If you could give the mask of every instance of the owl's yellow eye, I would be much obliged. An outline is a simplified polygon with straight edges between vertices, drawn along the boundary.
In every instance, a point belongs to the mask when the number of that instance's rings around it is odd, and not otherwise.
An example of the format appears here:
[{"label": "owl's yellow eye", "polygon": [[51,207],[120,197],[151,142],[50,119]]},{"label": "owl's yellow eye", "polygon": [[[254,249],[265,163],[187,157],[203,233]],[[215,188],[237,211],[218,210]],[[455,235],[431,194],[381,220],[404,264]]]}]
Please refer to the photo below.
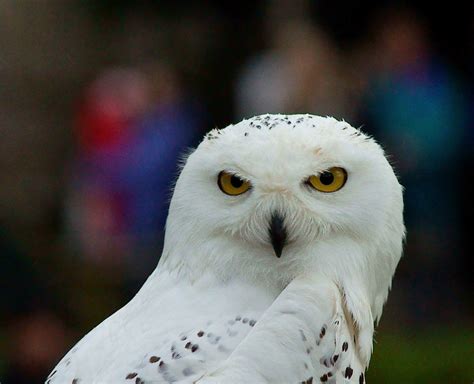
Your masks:
[{"label": "owl's yellow eye", "polygon": [[218,176],[218,186],[225,194],[233,196],[239,195],[244,193],[248,191],[251,186],[250,182],[243,180],[236,175],[225,171],[221,171]]},{"label": "owl's yellow eye", "polygon": [[328,170],[323,172],[316,176],[317,175],[310,176],[307,181],[309,185],[318,191],[328,193],[337,191],[341,189],[344,185],[347,179],[347,175],[346,171],[342,168],[338,167],[333,167]]}]

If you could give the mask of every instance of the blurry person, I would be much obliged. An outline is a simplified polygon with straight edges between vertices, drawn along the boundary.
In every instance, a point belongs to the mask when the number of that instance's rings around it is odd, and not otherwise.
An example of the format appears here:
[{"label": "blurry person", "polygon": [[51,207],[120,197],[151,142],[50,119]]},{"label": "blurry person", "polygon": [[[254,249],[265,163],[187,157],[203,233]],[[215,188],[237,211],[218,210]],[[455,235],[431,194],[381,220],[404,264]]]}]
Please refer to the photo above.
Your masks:
[{"label": "blurry person", "polygon": [[150,90],[145,77],[140,71],[130,68],[113,68],[106,71],[86,89],[83,99],[80,103],[76,119],[77,155],[71,170],[71,186],[67,204],[67,208],[70,230],[74,244],[79,246],[79,251],[84,258],[95,263],[104,263],[110,266],[122,264],[129,250],[129,240],[127,236],[126,199],[123,178],[120,173],[127,164],[125,157],[135,133],[133,130],[139,118],[150,106]]},{"label": "blurry person", "polygon": [[[121,175],[125,184],[126,195],[128,199],[127,208],[128,229],[133,241],[133,254],[129,260],[138,268],[137,273],[143,278],[149,270],[150,264],[155,265],[160,257],[165,225],[172,188],[178,171],[176,164],[196,144],[204,125],[203,111],[199,103],[182,88],[177,73],[173,68],[160,62],[154,62],[144,67],[151,89],[151,108],[137,120],[134,129],[136,135],[124,155],[126,160]],[[136,256],[144,258],[142,262],[136,260]]]},{"label": "blurry person", "polygon": [[408,9],[390,9],[378,15],[373,29],[372,54],[365,61],[369,66],[366,72],[370,74],[365,111],[372,128],[384,142],[405,187],[406,216],[408,236],[405,279],[400,279],[406,287],[406,299],[410,301],[404,304],[404,308],[410,308],[411,319],[421,322],[454,319],[453,314],[462,315],[462,292],[459,288],[455,272],[461,256],[459,247],[460,221],[459,191],[466,182],[461,161],[467,112],[462,89],[451,70],[433,51],[428,39],[426,26]]},{"label": "blurry person", "polygon": [[349,103],[350,83],[347,79],[337,50],[329,38],[319,29],[314,26],[306,19],[296,19],[272,23],[270,28],[271,38],[271,49],[252,58],[244,67],[237,81],[236,90],[236,111],[239,117],[248,117],[263,113],[314,113],[322,115],[331,115],[348,119],[352,114],[353,104]]},{"label": "blurry person", "polygon": [[140,69],[113,69],[105,71],[86,92],[84,100],[78,112],[78,148],[67,206],[71,237],[85,259],[100,266],[127,272],[125,278],[131,293],[142,283],[147,271],[158,262],[170,191],[177,171],[176,163],[179,158],[194,142],[196,134],[200,132],[202,115],[199,107],[182,88],[177,75],[173,68],[162,63],[155,62]]}]

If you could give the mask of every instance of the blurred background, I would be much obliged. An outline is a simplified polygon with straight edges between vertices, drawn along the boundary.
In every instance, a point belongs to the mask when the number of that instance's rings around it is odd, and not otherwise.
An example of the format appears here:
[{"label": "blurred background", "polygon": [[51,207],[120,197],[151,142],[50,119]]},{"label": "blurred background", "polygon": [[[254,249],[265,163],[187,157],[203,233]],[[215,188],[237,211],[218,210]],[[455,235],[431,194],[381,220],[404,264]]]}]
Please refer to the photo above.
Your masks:
[{"label": "blurred background", "polygon": [[256,114],[269,112],[335,115],[375,136],[384,145],[404,185],[408,234],[405,254],[399,266],[378,333],[368,378],[371,383],[470,383],[474,381],[473,263],[468,241],[473,232],[474,50],[474,12],[470,2],[437,3],[384,1],[284,0],[259,2],[80,0],[0,0],[0,381],[4,383],[40,383],[63,354],[88,330],[130,300],[159,260],[168,202],[180,155],[198,142],[205,132]]}]

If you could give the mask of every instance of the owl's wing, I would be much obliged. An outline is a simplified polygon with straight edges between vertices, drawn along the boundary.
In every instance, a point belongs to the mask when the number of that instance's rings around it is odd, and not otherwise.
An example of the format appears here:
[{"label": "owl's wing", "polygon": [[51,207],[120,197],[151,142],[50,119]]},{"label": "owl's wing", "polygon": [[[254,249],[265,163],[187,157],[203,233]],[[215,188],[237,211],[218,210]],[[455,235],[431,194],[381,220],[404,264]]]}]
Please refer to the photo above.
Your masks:
[{"label": "owl's wing", "polygon": [[218,367],[245,338],[262,314],[273,302],[277,294],[270,294],[264,289],[238,280],[224,284],[213,275],[203,277],[193,285],[163,271],[152,276],[133,300],[90,332],[73,348],[63,358],[47,378],[46,384],[70,384],[149,383],[160,384],[177,383],[190,384],[197,380],[206,372]]},{"label": "owl's wing", "polygon": [[356,346],[356,336],[351,316],[345,311],[342,294],[334,283],[323,277],[302,277],[292,281],[264,314],[257,324],[227,359],[217,369],[207,374],[197,381],[198,384],[217,383],[314,383],[322,382],[335,383],[365,383],[365,369]]}]

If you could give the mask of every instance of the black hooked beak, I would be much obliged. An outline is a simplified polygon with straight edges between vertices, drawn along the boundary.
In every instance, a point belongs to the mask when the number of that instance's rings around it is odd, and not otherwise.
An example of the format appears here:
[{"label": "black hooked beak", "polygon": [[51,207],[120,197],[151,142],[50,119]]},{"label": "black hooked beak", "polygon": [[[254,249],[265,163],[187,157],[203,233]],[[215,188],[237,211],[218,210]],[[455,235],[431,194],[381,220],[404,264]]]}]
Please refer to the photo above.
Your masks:
[{"label": "black hooked beak", "polygon": [[284,223],[283,217],[277,213],[273,213],[270,223],[269,232],[271,243],[273,247],[276,257],[280,258],[284,246],[285,246],[287,238],[287,232]]}]

